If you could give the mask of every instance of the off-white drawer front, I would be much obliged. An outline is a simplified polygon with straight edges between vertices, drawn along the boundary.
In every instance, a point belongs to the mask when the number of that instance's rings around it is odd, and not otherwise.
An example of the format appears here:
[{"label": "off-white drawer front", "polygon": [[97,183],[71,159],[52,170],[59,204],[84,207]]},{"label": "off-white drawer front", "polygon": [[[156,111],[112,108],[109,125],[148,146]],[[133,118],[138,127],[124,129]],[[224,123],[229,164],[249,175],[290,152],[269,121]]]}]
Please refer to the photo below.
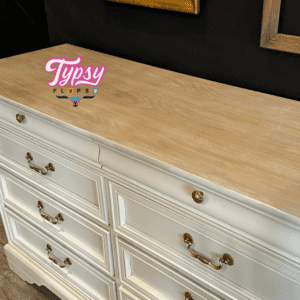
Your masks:
[{"label": "off-white drawer front", "polygon": [[124,285],[128,285],[146,295],[147,299],[176,300],[183,300],[187,299],[202,300],[211,300],[222,299],[203,287],[194,283],[187,278],[174,271],[154,258],[145,253],[137,248],[118,238],[117,239],[117,248],[120,270],[120,280]]},{"label": "off-white drawer front", "polygon": [[[41,147],[18,136],[6,130],[0,128],[0,156],[14,163],[17,167],[22,168],[18,171],[22,174],[27,174],[32,177],[34,182],[48,188],[52,192],[60,192],[65,194],[67,198],[71,199],[66,205],[72,205],[72,208],[93,216],[96,221],[101,221],[108,224],[107,206],[103,191],[104,189],[104,178],[101,176],[96,167],[88,165],[78,160],[70,160],[62,157],[63,153],[60,156],[54,149]],[[45,168],[50,162],[55,169],[52,171]],[[47,174],[43,175],[37,171],[40,170]],[[27,153],[30,153],[31,161]]]},{"label": "off-white drawer front", "polygon": [[[7,206],[6,205],[5,210],[9,224],[9,238],[10,242],[15,244],[23,249],[37,260],[49,267],[59,275],[72,284],[76,290],[78,289],[86,294],[92,299],[99,300],[99,299],[116,300],[116,289],[114,280],[105,275],[93,268],[82,260],[81,258],[69,251],[51,238],[26,221]],[[59,267],[61,266],[66,266],[63,268]]]},{"label": "off-white drawer front", "polygon": [[128,289],[128,287],[125,287],[122,285],[118,288],[120,300],[148,300],[149,298],[144,295],[143,295],[139,292],[135,291],[137,290],[132,291],[132,287],[130,292]]},{"label": "off-white drawer front", "polygon": [[89,220],[76,213],[25,183],[9,173],[0,169],[0,182],[2,189],[3,201],[13,207],[16,211],[20,211],[28,221],[39,226],[43,230],[49,233],[74,252],[79,255],[110,275],[114,275],[110,231],[105,229]]},{"label": "off-white drawer front", "polygon": [[[117,184],[109,182],[113,209],[113,223],[115,231],[138,245],[142,248],[154,253],[165,260],[176,268],[182,270],[184,274],[200,280],[217,289],[217,291],[238,299],[296,299],[295,295],[300,296],[300,273],[297,264],[287,261],[279,256],[250,242],[207,221],[182,210],[175,211],[170,209],[167,202],[157,203],[152,200],[141,196]],[[191,256],[191,254],[200,255],[221,269],[215,269],[210,266]],[[233,259],[233,265],[221,264],[219,261],[225,254],[229,254]],[[185,242],[185,234],[189,234],[193,240],[188,250],[189,244]]]},{"label": "off-white drawer front", "polygon": [[[35,114],[27,108],[15,102],[9,104],[9,103],[0,96],[0,126],[2,121],[3,122],[18,131],[35,136],[44,142],[51,143],[57,147],[61,147],[80,156],[98,163],[99,147],[90,139],[85,138],[81,135],[77,134],[78,129],[60,121],[60,125],[56,125],[54,120],[45,115],[39,114],[40,115]],[[21,115],[25,119],[19,119],[22,123],[17,122],[17,115]]]},{"label": "off-white drawer front", "polygon": [[[170,205],[174,204],[185,211],[189,211],[215,223],[250,240],[283,256],[290,260],[300,264],[300,249],[298,241],[300,238],[300,219],[267,205],[246,196],[242,190],[238,193],[212,183],[206,180],[160,162],[128,149],[115,144],[107,146],[100,144],[100,153],[99,162],[103,165],[102,170],[114,176],[111,180],[123,184],[119,178],[135,186],[131,188],[135,191],[138,190],[143,195],[150,194],[164,199],[169,201]],[[203,200],[199,203],[195,202],[192,196],[194,191],[203,192]],[[276,228],[276,234],[274,234],[274,228]]]}]

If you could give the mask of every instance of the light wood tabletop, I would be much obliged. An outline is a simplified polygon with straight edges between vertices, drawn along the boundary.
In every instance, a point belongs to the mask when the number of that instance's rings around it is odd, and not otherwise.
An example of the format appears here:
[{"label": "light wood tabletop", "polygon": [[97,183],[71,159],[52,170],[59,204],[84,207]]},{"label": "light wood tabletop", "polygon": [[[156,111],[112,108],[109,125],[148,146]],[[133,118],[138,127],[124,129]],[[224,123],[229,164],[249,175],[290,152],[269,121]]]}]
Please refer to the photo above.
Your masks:
[{"label": "light wood tabletop", "polygon": [[[223,84],[138,63],[75,46],[65,44],[0,60],[0,95],[58,120],[72,125],[157,160],[247,196],[300,218],[300,103],[296,101]],[[54,79],[54,73],[48,73],[44,70],[47,60],[56,57],[64,57],[75,60],[79,54],[83,57],[81,65],[106,66],[106,71],[98,87],[98,93],[94,99],[84,99],[76,108],[66,99],[57,99],[47,82]]]}]

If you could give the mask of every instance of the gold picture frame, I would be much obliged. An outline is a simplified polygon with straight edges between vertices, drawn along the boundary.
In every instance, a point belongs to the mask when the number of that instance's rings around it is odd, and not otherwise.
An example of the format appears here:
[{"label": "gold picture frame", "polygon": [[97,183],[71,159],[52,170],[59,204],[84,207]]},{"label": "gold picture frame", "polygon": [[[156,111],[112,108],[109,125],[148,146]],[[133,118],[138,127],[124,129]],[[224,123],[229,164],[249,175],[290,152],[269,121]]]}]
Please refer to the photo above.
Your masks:
[{"label": "gold picture frame", "polygon": [[281,0],[264,0],[263,9],[263,13],[261,31],[260,43],[260,47],[270,49],[300,54],[300,37],[291,35],[278,33],[279,19],[280,12]]},{"label": "gold picture frame", "polygon": [[107,0],[107,1],[123,3],[135,5],[144,6],[154,8],[169,10],[183,12],[185,13],[198,14],[200,10],[200,0]]}]

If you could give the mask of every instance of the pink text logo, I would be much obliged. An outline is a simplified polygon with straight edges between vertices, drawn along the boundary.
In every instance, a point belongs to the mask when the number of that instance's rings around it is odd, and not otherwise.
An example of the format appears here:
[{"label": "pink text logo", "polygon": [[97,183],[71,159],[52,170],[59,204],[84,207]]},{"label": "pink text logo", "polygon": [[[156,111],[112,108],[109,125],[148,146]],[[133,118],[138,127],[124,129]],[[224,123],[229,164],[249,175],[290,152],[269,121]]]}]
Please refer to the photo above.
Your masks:
[{"label": "pink text logo", "polygon": [[[45,71],[49,73],[56,71],[53,81],[49,81],[48,85],[52,87],[58,83],[60,87],[64,86],[70,81],[70,86],[86,85],[97,86],[101,81],[107,66],[103,65],[102,67],[96,66],[94,70],[92,65],[89,65],[86,69],[82,66],[73,67],[78,64],[82,61],[82,57],[78,55],[78,58],[74,60],[69,60],[65,58],[55,58],[51,59],[46,63],[45,67]],[[52,65],[58,63],[57,67]],[[65,65],[64,71],[62,70]]]}]

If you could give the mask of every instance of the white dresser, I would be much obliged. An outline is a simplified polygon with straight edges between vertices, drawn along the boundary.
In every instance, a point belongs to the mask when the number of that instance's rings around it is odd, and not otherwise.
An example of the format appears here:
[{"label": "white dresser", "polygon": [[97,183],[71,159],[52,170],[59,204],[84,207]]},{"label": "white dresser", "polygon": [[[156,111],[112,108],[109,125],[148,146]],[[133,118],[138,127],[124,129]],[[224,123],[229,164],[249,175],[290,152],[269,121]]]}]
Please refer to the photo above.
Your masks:
[{"label": "white dresser", "polygon": [[[4,247],[10,268],[25,281],[45,286],[62,299],[151,300],[249,299],[284,300],[300,299],[300,102],[222,84],[157,68],[66,44],[0,60],[0,209],[9,243]],[[54,56],[75,59],[81,55],[83,66],[107,66],[94,99],[83,99],[76,108],[67,98],[57,98],[49,84],[55,74],[45,72],[45,63]],[[60,95],[68,95],[67,87],[57,88]]]}]

